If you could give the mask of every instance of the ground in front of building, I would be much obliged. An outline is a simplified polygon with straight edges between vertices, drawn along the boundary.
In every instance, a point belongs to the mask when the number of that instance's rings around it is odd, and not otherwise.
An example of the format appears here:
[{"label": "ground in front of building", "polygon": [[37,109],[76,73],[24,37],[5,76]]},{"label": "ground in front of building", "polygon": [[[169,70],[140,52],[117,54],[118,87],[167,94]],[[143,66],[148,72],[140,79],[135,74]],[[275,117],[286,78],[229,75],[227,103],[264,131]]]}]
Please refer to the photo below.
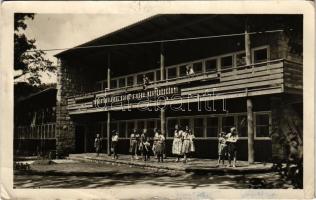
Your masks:
[{"label": "ground in front of building", "polygon": [[[276,172],[241,174],[226,174],[198,173],[190,172],[150,170],[135,166],[113,163],[75,162],[64,162],[60,163],[47,165],[43,164],[31,164],[31,172],[25,171],[15,171],[14,178],[14,187],[17,188],[122,188],[122,189],[131,187],[136,188],[169,188],[194,189],[199,188],[228,189],[241,189],[262,187],[268,188],[292,188],[292,186],[286,183]],[[263,186],[260,183],[264,182]]]}]

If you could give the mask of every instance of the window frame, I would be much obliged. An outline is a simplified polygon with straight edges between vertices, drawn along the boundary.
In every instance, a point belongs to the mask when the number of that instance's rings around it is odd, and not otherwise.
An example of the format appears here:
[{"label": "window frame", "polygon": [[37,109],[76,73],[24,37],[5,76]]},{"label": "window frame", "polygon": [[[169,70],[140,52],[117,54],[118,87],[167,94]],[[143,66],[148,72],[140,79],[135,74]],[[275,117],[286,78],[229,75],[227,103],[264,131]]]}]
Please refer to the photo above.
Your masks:
[{"label": "window frame", "polygon": [[[251,59],[252,63],[251,61],[252,64],[256,64],[254,61],[254,52],[260,50],[266,49],[267,51],[267,60],[266,62],[270,61],[270,46],[268,45],[265,45],[261,46],[255,47],[251,49]],[[260,63],[262,62],[257,62]]]},{"label": "window frame", "polygon": [[262,111],[260,112],[254,112],[254,139],[257,140],[272,140],[272,138],[270,137],[258,137],[257,134],[256,116],[259,115],[268,115],[269,117],[269,126],[268,124],[269,130],[269,134],[273,133],[272,132],[272,112],[270,111]]}]

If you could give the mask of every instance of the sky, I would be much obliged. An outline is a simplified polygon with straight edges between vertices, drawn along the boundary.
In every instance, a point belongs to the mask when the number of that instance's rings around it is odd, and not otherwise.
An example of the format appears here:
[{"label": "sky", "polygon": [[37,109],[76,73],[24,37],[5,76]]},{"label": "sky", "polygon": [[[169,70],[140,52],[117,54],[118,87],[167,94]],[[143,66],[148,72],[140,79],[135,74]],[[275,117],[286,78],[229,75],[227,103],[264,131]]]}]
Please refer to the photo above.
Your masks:
[{"label": "sky", "polygon": [[[143,19],[149,17],[149,15],[141,14],[143,15],[129,14],[36,14],[33,20],[26,20],[27,28],[25,31],[26,36],[30,39],[35,39],[37,48],[42,50],[60,48],[67,48],[76,46],[94,39]],[[55,74],[42,73],[42,82],[47,83],[57,82],[57,78]],[[56,59],[54,55],[62,51],[48,51],[46,57],[55,63],[56,63]],[[22,80],[27,77],[21,77]]]}]

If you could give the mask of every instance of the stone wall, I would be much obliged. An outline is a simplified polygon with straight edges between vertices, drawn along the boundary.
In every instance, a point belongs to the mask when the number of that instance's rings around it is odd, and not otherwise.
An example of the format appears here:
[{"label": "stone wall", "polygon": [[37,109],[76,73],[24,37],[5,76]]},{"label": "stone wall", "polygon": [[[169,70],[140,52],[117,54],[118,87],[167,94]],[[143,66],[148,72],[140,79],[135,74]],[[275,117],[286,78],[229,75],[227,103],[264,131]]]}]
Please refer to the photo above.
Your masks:
[{"label": "stone wall", "polygon": [[303,105],[301,97],[290,96],[286,95],[281,95],[279,96],[274,96],[270,98],[271,107],[272,115],[272,157],[274,161],[287,161],[293,158],[294,155],[298,160],[302,159],[303,153],[303,117],[301,112]]}]

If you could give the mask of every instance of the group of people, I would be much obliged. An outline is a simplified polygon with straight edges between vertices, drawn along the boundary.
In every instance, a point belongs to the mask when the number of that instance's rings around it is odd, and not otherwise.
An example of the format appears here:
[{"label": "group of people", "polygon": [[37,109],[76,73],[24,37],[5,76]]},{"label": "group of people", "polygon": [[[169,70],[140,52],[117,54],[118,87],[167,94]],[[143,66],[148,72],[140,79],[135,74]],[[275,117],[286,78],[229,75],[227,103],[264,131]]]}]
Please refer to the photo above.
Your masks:
[{"label": "group of people", "polygon": [[[129,151],[131,155],[131,159],[135,160],[139,159],[139,154],[145,162],[146,161],[150,160],[150,155],[153,154],[159,162],[163,162],[165,155],[165,141],[166,139],[163,133],[158,129],[154,129],[154,136],[150,138],[147,134],[147,129],[144,129],[140,132],[136,131],[138,130],[134,128],[130,136],[130,143]],[[195,147],[194,142],[195,137],[188,125],[183,128],[178,126],[180,125],[175,125],[172,146],[172,153],[176,158],[175,162],[179,162],[182,157],[185,164],[188,160],[188,157],[195,151]],[[225,158],[227,158],[229,162],[229,166],[236,167],[236,161],[237,151],[236,144],[238,140],[238,135],[235,127],[232,127],[229,133],[221,132],[218,137],[218,159],[217,166],[219,166],[221,161],[224,166],[225,162]],[[117,130],[112,131],[111,146],[111,151],[114,159],[118,159],[118,147],[119,135]],[[98,133],[95,139],[95,148],[98,157],[101,149],[101,141],[100,136]],[[231,165],[231,161],[233,161],[233,165]]]},{"label": "group of people", "polygon": [[[164,153],[165,145],[165,139],[164,135],[160,130],[156,129],[154,129],[154,137],[152,138],[147,136],[147,129],[143,129],[142,133],[140,135],[135,128],[133,131],[131,135],[130,136],[130,146],[129,153],[130,151],[132,158],[131,156],[131,160],[138,159],[138,153],[142,156],[144,161],[149,161],[150,157],[152,151],[154,155],[158,160],[158,162],[163,162]],[[153,144],[151,146],[150,141],[153,140]]]},{"label": "group of people", "polygon": [[[220,162],[222,161],[222,164],[225,165],[225,158],[228,157],[229,166],[236,167],[236,163],[237,149],[236,145],[238,140],[238,135],[235,127],[232,127],[229,133],[222,132],[219,134],[218,141],[218,161],[217,166],[220,166]],[[233,165],[231,165],[231,161],[233,160]]]}]

